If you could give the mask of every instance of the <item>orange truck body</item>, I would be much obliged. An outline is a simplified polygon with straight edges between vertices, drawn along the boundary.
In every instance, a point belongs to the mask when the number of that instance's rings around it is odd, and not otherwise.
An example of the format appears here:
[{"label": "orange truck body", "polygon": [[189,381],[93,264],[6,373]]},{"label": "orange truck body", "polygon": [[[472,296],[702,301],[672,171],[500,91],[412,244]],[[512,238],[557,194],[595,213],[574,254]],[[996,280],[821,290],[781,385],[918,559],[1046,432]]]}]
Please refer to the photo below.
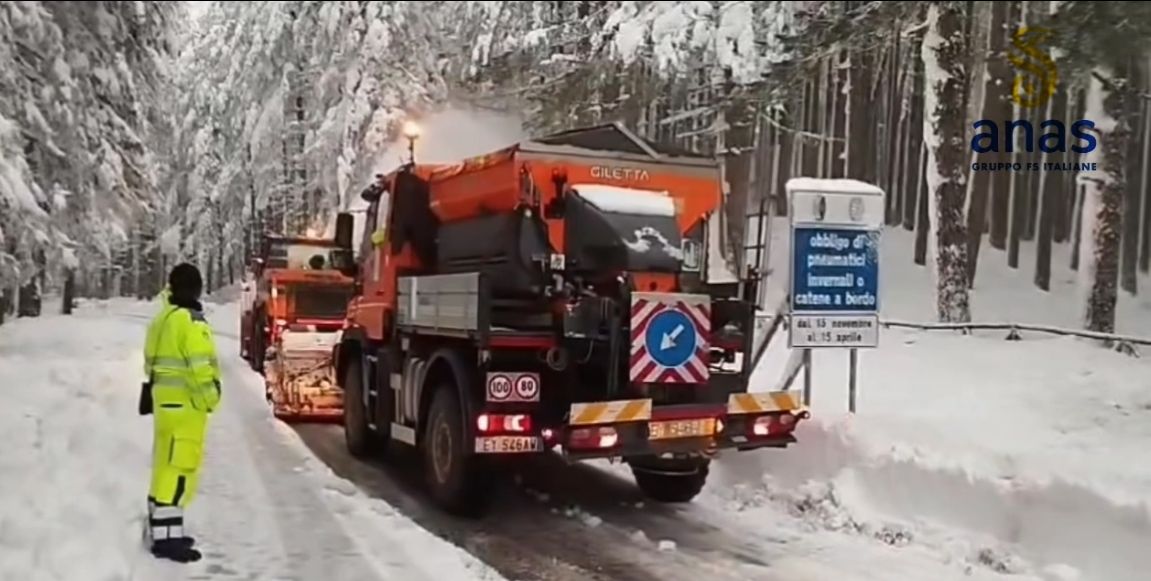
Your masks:
[{"label": "orange truck body", "polygon": [[[349,305],[345,332],[333,354],[348,410],[344,423],[352,453],[365,454],[374,443],[388,438],[420,448],[427,456],[429,490],[447,509],[464,510],[477,500],[475,491],[488,458],[536,453],[556,447],[569,459],[621,458],[630,465],[642,490],[656,500],[685,501],[700,492],[710,460],[720,450],[789,446],[795,426],[808,415],[794,392],[748,393],[758,275],[711,281],[707,262],[721,256],[706,249],[724,199],[717,161],[649,143],[616,123],[525,141],[495,152],[449,164],[409,164],[385,176],[361,196],[369,202],[358,260],[347,272],[356,276],[358,292]],[[338,224],[336,238],[351,249],[351,225],[342,236]]]}]

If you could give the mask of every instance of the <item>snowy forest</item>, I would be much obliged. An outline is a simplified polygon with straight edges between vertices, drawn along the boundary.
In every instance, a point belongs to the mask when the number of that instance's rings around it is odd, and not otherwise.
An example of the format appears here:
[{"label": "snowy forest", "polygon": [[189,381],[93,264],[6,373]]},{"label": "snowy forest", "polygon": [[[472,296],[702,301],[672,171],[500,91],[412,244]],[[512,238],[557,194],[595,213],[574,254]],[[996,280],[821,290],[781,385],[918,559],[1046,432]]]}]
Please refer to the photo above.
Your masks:
[{"label": "snowy forest", "polygon": [[[150,297],[160,289],[165,268],[182,259],[199,263],[212,289],[237,281],[261,231],[295,234],[322,230],[389,160],[381,158],[405,120],[453,103],[523,112],[531,134],[619,120],[649,139],[672,142],[721,159],[730,194],[725,213],[729,259],[746,262],[746,216],[787,214],[784,184],[791,177],[848,177],[877,184],[888,193],[887,224],[915,232],[914,261],[935,273],[938,320],[971,321],[970,288],[979,288],[979,256],[1033,272],[1034,286],[1048,291],[1056,247],[1064,245],[1085,290],[1083,328],[1113,333],[1119,293],[1138,294],[1140,276],[1151,269],[1151,10],[1141,3],[1030,0],[1002,2],[731,1],[443,2],[215,2],[196,18],[179,2],[6,2],[0,10],[0,314],[36,314],[41,293]],[[1034,264],[1023,263],[1021,246],[1034,244]]]}]

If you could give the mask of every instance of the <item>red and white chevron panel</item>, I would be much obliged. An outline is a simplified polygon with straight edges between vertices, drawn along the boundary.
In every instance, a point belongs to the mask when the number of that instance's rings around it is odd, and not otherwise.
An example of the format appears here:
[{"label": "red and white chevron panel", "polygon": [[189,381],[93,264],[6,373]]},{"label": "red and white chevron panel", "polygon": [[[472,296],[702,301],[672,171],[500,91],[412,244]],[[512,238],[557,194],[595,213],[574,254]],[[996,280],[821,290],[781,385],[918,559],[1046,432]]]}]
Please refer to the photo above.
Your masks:
[{"label": "red and white chevron panel", "polygon": [[[703,295],[672,293],[645,293],[637,292],[632,294],[631,321],[631,344],[629,374],[630,381],[634,383],[670,383],[700,384],[708,382],[709,374],[710,297]],[[694,352],[682,364],[670,367],[662,364],[653,357],[647,345],[648,328],[656,317],[665,311],[677,311],[685,315],[694,328],[696,341]]]}]

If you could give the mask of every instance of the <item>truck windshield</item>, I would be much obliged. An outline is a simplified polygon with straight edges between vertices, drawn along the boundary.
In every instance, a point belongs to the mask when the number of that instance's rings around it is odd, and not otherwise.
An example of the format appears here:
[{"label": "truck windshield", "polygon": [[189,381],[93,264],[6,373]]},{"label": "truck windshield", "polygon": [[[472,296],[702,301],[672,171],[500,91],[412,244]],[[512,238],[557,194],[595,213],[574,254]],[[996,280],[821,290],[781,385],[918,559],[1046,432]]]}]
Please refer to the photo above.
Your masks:
[{"label": "truck windshield", "polygon": [[340,319],[344,317],[348,303],[352,296],[352,285],[321,284],[294,284],[288,286],[289,304],[292,305],[293,315],[298,318],[335,319]]}]

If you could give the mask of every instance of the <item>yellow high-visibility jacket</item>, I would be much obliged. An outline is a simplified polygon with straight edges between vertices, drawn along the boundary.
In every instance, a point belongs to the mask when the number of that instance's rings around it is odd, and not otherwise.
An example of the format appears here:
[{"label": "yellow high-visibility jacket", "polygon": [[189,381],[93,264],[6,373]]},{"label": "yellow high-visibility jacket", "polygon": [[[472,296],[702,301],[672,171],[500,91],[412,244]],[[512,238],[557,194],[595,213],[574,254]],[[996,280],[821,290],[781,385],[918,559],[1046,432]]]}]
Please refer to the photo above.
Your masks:
[{"label": "yellow high-visibility jacket", "polygon": [[154,403],[158,406],[162,401],[175,402],[186,402],[198,411],[213,412],[220,400],[220,371],[211,329],[201,312],[166,304],[153,320],[148,330],[145,349],[145,374],[152,381]]}]

